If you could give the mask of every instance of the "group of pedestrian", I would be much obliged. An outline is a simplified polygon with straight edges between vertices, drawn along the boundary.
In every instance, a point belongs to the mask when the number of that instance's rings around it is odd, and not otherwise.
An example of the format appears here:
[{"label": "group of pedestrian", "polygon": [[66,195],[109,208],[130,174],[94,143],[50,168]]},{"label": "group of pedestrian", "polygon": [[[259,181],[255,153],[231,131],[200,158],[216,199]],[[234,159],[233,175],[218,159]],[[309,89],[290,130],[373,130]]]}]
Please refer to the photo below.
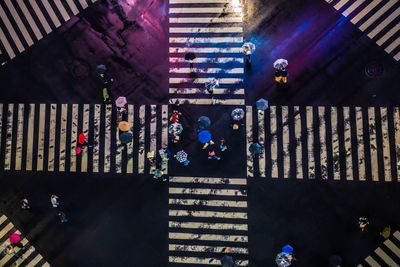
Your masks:
[{"label": "group of pedestrian", "polygon": [[11,255],[18,259],[22,256],[26,249],[23,244],[21,234],[17,231],[18,232],[11,233],[8,238],[8,240],[3,243],[3,247],[2,252],[3,255]]},{"label": "group of pedestrian", "polygon": [[110,103],[112,102],[111,89],[111,85],[113,84],[114,80],[113,78],[109,76],[107,69],[107,68],[104,64],[100,64],[96,66],[96,71],[95,71],[98,78],[102,84],[102,89],[103,99],[104,103]]},{"label": "group of pedestrian", "polygon": [[[67,216],[65,213],[60,207],[59,197],[57,195],[53,194],[50,197],[50,202],[52,207],[58,209],[57,215],[59,216],[60,222],[64,223],[68,222]],[[21,201],[21,209],[26,210],[30,210],[31,208],[29,202],[29,201],[27,198],[23,198]]]}]

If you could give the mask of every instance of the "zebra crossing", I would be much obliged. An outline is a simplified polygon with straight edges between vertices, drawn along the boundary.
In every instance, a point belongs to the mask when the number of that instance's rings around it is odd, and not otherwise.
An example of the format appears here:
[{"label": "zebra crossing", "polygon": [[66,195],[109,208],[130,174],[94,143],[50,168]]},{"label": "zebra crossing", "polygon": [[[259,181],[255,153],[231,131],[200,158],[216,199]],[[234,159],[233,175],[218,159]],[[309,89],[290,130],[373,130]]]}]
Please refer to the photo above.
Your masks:
[{"label": "zebra crossing", "polygon": [[32,246],[26,238],[23,238],[21,242],[24,248],[24,250],[18,247],[15,247],[15,251],[19,256],[18,258],[12,254],[8,254],[5,252],[8,245],[10,245],[9,238],[10,234],[15,233],[21,234],[21,233],[5,215],[0,214],[0,243],[1,247],[0,262],[0,266],[25,266],[30,267],[37,266],[48,267],[50,266],[37,250]]},{"label": "zebra crossing", "polygon": [[[122,146],[119,138],[115,106],[108,104],[17,104],[0,104],[0,148],[4,171],[18,171],[77,172],[142,174],[152,172],[150,164],[146,157],[147,152],[159,150],[168,146],[168,105],[142,105],[138,106],[128,105],[127,110],[127,119],[134,137],[126,146]],[[84,132],[91,147],[85,148],[83,154],[76,155],[77,138],[79,132]],[[168,168],[167,163],[163,163],[162,168],[166,174]]]},{"label": "zebra crossing", "polygon": [[400,59],[400,2],[397,0],[325,0],[344,16],[349,18],[352,23],[358,27],[361,31],[366,33],[369,38],[376,42],[377,45],[380,46],[398,62]]},{"label": "zebra crossing", "polygon": [[0,2],[0,63],[4,64],[26,50],[47,35],[59,27],[65,22],[85,9],[91,4],[98,0],[45,0],[39,1],[33,0],[29,1],[19,0],[5,0]]},{"label": "zebra crossing", "polygon": [[390,238],[385,240],[382,245],[375,250],[373,254],[365,258],[363,262],[356,267],[370,266],[373,267],[389,266],[396,267],[400,266],[400,232],[396,231]]},{"label": "zebra crossing", "polygon": [[264,177],[280,178],[345,180],[349,181],[400,182],[400,109],[396,107],[360,107],[308,106],[304,107],[296,106],[272,106],[264,112],[254,112],[251,106],[247,106],[246,122],[247,126],[247,148],[254,142],[258,142],[263,148],[260,154],[254,157],[248,152],[247,176],[251,177],[255,176]]},{"label": "zebra crossing", "polygon": [[169,266],[180,266],[184,265],[193,267],[206,265],[215,266],[221,266],[220,258],[225,254],[233,255],[238,266],[248,266],[248,253],[247,194],[247,180],[243,178],[220,178],[198,177],[170,177],[169,184]]},{"label": "zebra crossing", "polygon": [[[227,105],[244,105],[244,60],[241,47],[243,43],[243,23],[242,8],[239,2],[235,4],[233,0],[169,0],[169,84],[170,104],[187,104],[210,105],[216,104]],[[209,78],[216,78],[219,82],[219,87],[213,90],[211,95],[204,87]],[[186,53],[194,53],[193,68],[185,58]]]}]

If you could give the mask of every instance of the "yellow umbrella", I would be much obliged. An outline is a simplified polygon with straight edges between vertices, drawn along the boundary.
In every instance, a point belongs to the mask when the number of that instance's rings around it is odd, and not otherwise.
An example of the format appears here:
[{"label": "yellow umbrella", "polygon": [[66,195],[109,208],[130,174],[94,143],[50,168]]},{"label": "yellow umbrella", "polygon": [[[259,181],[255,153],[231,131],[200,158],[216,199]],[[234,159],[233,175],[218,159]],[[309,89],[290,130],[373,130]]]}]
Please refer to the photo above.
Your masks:
[{"label": "yellow umbrella", "polygon": [[119,130],[125,132],[129,131],[130,127],[130,126],[129,122],[125,121],[120,121],[122,122],[119,122],[118,126]]}]

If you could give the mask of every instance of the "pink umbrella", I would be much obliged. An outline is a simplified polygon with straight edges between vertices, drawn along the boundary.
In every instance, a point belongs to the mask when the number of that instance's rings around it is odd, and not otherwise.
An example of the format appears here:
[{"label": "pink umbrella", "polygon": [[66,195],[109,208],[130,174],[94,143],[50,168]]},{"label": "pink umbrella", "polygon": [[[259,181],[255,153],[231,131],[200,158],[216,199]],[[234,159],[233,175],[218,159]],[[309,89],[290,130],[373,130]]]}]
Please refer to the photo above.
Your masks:
[{"label": "pink umbrella", "polygon": [[126,97],[121,96],[117,98],[115,102],[117,107],[124,107],[127,103]]},{"label": "pink umbrella", "polygon": [[12,244],[16,244],[20,242],[21,241],[21,237],[20,235],[16,233],[12,233],[9,237],[9,239]]}]

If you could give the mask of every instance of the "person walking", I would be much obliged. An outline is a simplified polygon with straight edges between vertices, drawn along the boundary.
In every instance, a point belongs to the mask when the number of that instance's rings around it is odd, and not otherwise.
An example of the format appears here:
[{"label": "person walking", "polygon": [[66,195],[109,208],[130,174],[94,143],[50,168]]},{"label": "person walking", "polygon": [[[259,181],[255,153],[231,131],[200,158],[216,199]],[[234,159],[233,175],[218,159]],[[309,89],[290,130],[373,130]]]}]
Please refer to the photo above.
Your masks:
[{"label": "person walking", "polygon": [[208,159],[214,159],[218,160],[222,159],[220,157],[216,155],[215,148],[214,144],[213,146],[212,144],[209,148],[208,153]]},{"label": "person walking", "polygon": [[30,209],[29,203],[28,199],[25,198],[21,200],[21,208],[24,209]]},{"label": "person walking", "polygon": [[233,257],[228,255],[224,255],[221,259],[221,266],[224,267],[234,267],[236,266],[234,261]]},{"label": "person walking", "polygon": [[53,194],[52,196],[51,194],[51,203],[54,208],[60,207],[58,206],[60,205],[58,201],[59,197],[58,196]]},{"label": "person walking", "polygon": [[228,149],[226,143],[225,145],[225,141],[224,138],[221,138],[220,143],[220,148],[221,152],[223,152]]},{"label": "person walking", "polygon": [[60,222],[63,223],[64,223],[68,222],[68,219],[65,213],[65,212],[62,211],[58,213],[59,219],[60,217]]}]

